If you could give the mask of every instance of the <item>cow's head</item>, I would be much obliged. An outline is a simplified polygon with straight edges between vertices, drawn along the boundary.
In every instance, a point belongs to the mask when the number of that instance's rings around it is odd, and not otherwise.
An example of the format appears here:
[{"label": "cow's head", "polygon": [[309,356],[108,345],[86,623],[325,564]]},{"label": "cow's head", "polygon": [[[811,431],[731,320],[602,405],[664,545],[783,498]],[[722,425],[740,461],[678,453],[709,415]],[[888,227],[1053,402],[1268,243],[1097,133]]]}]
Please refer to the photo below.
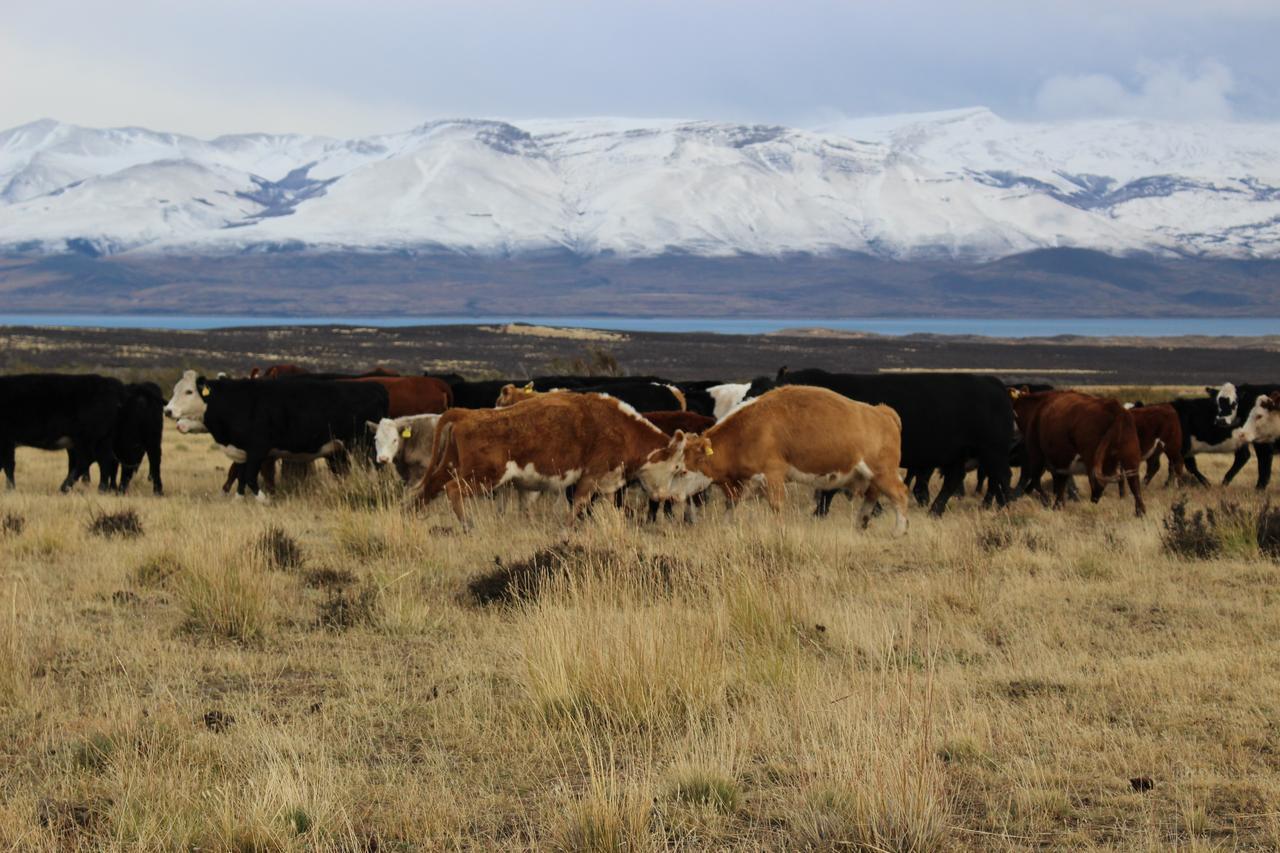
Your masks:
[{"label": "cow's head", "polygon": [[680,430],[676,430],[666,446],[655,449],[648,454],[644,463],[637,471],[637,479],[650,497],[655,500],[661,500],[671,497],[671,486],[673,479],[684,471],[684,453],[688,435]]},{"label": "cow's head", "polygon": [[495,404],[496,409],[510,406],[538,395],[538,392],[534,388],[533,381],[523,386],[508,384],[502,388]]},{"label": "cow's head", "polygon": [[166,417],[183,422],[202,422],[207,406],[207,399],[212,391],[206,381],[193,370],[186,370],[174,387],[172,397],[163,410]]},{"label": "cow's head", "polygon": [[1236,386],[1229,382],[1216,389],[1206,388],[1210,396],[1214,398],[1216,405],[1216,416],[1215,423],[1220,426],[1231,426],[1239,419],[1239,404]]},{"label": "cow's head", "polygon": [[1280,439],[1280,391],[1270,395],[1259,397],[1243,426],[1232,433],[1237,443],[1267,443]]},{"label": "cow's head", "polygon": [[377,422],[366,421],[367,428],[373,434],[375,454],[375,460],[378,465],[384,465],[394,461],[399,454],[402,447],[402,431],[412,435],[412,426],[399,427],[394,419],[384,418]]},{"label": "cow's head", "polygon": [[684,466],[688,471],[700,473],[709,475],[714,464],[713,460],[715,451],[711,440],[704,435],[689,435],[686,440],[684,454]]}]

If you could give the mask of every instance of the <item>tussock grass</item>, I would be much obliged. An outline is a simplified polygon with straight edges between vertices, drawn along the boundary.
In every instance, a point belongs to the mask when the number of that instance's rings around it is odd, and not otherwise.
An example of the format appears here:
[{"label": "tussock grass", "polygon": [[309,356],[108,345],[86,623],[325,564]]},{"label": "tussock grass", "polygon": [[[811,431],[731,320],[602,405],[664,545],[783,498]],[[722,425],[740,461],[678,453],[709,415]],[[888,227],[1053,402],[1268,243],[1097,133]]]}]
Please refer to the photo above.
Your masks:
[{"label": "tussock grass", "polygon": [[[1280,768],[1274,715],[1280,574],[1267,549],[1280,523],[1246,483],[1193,497],[1186,510],[1214,510],[1213,556],[1191,560],[1165,550],[1163,519],[1181,492],[1149,488],[1147,520],[1113,496],[1050,513],[1030,500],[990,513],[966,496],[940,521],[916,512],[905,539],[879,520],[863,533],[843,499],[825,521],[811,518],[811,496],[797,488],[780,518],[751,500],[726,519],[715,497],[697,525],[644,525],[604,504],[571,531],[561,502],[543,499],[527,519],[504,497],[474,502],[476,531],[461,534],[444,504],[405,509],[396,487],[358,465],[345,484],[321,466],[266,507],[220,496],[225,460],[198,437],[165,436],[166,498],[104,496],[99,507],[110,514],[145,505],[145,537],[102,537],[87,531],[80,503],[56,492],[65,457],[20,449],[21,485],[0,507],[26,523],[0,537],[0,849],[39,850],[782,850],[1273,849],[1280,845]],[[1227,460],[1208,457],[1201,464],[1212,478]]]},{"label": "tussock grass", "polygon": [[137,511],[131,508],[127,508],[115,512],[103,511],[96,511],[92,513],[88,527],[89,533],[106,538],[119,537],[135,537],[143,535],[143,527],[141,518]]}]

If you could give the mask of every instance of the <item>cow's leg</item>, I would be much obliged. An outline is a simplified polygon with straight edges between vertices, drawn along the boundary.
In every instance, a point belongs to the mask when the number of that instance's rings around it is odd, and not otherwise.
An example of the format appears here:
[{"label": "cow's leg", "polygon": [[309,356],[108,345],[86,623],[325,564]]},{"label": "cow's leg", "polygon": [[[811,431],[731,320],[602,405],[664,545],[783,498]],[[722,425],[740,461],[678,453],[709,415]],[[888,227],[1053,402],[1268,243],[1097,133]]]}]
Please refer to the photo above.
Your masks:
[{"label": "cow's leg", "polygon": [[1124,475],[1127,480],[1135,502],[1135,513],[1137,517],[1141,517],[1145,515],[1145,504],[1141,492],[1141,484],[1139,467],[1141,462],[1136,460],[1132,467],[1124,472]]},{"label": "cow's leg", "polygon": [[[116,478],[117,462],[110,437],[104,437],[93,447],[93,456],[99,467],[100,476],[98,492],[103,493],[110,491]],[[86,474],[88,469],[88,464],[86,464]]]},{"label": "cow's leg", "polygon": [[[1185,467],[1194,479],[1195,483],[1202,487],[1208,487],[1210,484],[1208,480],[1199,469],[1196,457],[1193,455],[1185,458]],[[1172,470],[1169,475],[1172,477]]]},{"label": "cow's leg", "polygon": [[580,520],[595,497],[597,488],[597,477],[585,474],[578,479],[570,511],[569,523],[572,527]]},{"label": "cow's leg", "polygon": [[1250,457],[1250,452],[1249,445],[1242,445],[1236,452],[1232,464],[1223,479],[1222,485],[1229,485],[1234,478],[1247,463]]},{"label": "cow's leg", "polygon": [[156,443],[151,447],[147,449],[147,456],[149,468],[149,476],[152,483],[153,490],[153,494],[157,496],[163,495],[163,488],[161,472],[162,450],[160,444]]},{"label": "cow's leg", "polygon": [[[119,468],[119,479],[118,490],[120,494],[125,494],[132,479],[140,467],[141,461],[138,464],[132,465],[125,463],[120,463]],[[116,477],[113,471],[112,480]]]},{"label": "cow's leg", "polygon": [[270,499],[267,493],[261,488],[259,480],[259,473],[269,454],[269,450],[265,448],[247,448],[245,460],[241,467],[237,495],[243,496],[247,488],[260,502],[265,503]]},{"label": "cow's leg", "polygon": [[815,506],[814,515],[818,517],[825,517],[829,512],[833,500],[838,490],[815,490]]},{"label": "cow's leg", "polygon": [[646,518],[648,523],[656,523],[658,514],[660,508],[664,508],[666,515],[670,516],[671,512],[670,505],[670,501],[659,501],[649,497]]},{"label": "cow's leg", "polygon": [[[908,491],[896,470],[888,470],[874,473],[871,485],[866,493],[869,498],[873,492],[885,495],[894,507],[896,517],[895,524],[895,535],[903,535],[907,532],[908,524],[908,508],[909,504]],[[872,505],[877,505],[877,500],[871,500]],[[963,468],[962,470],[961,479],[963,481]],[[867,502],[864,501],[864,510]]]},{"label": "cow's leg", "polygon": [[443,487],[455,515],[464,529],[471,529],[472,524],[465,512],[464,500],[467,490],[464,484],[459,478],[453,477],[448,480]]},{"label": "cow's leg", "polygon": [[945,512],[948,501],[954,494],[963,489],[965,466],[962,460],[951,465],[945,469],[943,483],[939,493],[930,509],[931,515],[940,516]]},{"label": "cow's leg", "polygon": [[[1167,444],[1163,452],[1164,457],[1168,460],[1171,476],[1176,476],[1179,486],[1185,484],[1187,478],[1186,465],[1182,457],[1181,448]],[[1158,468],[1160,457],[1156,456],[1151,459]],[[1150,475],[1144,482],[1145,487],[1150,481]]]},{"label": "cow's leg", "polygon": [[[1146,462],[1146,472],[1143,481],[1144,486],[1149,485],[1159,472],[1161,468],[1161,453],[1157,452],[1152,454]],[[1174,453],[1180,458],[1180,451],[1166,445],[1163,450],[1163,455],[1168,456],[1170,460],[1171,467],[1170,476],[1174,475],[1172,470]]]},{"label": "cow's leg", "polygon": [[1067,485],[1071,478],[1066,474],[1062,474],[1055,471],[1052,474],[1054,496],[1053,509],[1057,510],[1062,509],[1065,503]]},{"label": "cow's leg", "polygon": [[0,470],[3,470],[6,482],[6,488],[10,490],[14,489],[16,485],[15,480],[15,446],[12,442],[4,441],[0,443]]},{"label": "cow's leg", "polygon": [[1081,499],[1079,491],[1074,476],[1068,474],[1067,478],[1066,491],[1066,496],[1068,500],[1075,502]]},{"label": "cow's leg", "polygon": [[785,503],[785,495],[786,473],[785,469],[775,468],[765,473],[765,488],[766,498],[771,508],[775,513],[779,513],[783,510]]},{"label": "cow's leg", "polygon": [[[914,476],[914,484],[912,491],[917,504],[922,507],[928,505],[930,496],[929,487],[935,469],[929,468],[908,470],[908,478]],[[945,477],[943,486],[945,490]]]},{"label": "cow's leg", "polygon": [[60,487],[60,492],[67,493],[84,476],[88,473],[94,457],[92,442],[85,440],[78,440],[71,451],[72,461],[66,478]]},{"label": "cow's leg", "polygon": [[980,481],[985,479],[986,487],[986,492],[983,505],[988,508],[993,501],[1000,507],[1004,507],[1010,500],[1010,483],[1012,475],[1007,452],[988,452],[979,460],[978,473]]},{"label": "cow's leg", "polygon": [[242,463],[235,462],[231,462],[227,470],[227,474],[222,489],[223,492],[229,494],[233,486],[237,484],[240,478]]},{"label": "cow's leg", "polygon": [[857,515],[859,528],[864,530],[868,527],[878,500],[880,496],[880,492],[873,482],[866,482],[861,484],[862,501],[859,507]]},{"label": "cow's leg", "polygon": [[1253,445],[1257,460],[1258,474],[1255,489],[1260,490],[1266,490],[1271,476],[1274,445],[1270,443],[1261,443]]}]

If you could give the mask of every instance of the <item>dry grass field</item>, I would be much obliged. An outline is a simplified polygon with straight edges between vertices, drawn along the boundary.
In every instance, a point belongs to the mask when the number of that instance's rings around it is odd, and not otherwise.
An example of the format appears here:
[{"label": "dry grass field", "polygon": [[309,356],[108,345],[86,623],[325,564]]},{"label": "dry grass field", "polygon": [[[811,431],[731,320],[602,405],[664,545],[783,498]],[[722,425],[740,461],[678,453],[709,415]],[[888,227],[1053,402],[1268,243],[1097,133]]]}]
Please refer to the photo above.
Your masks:
[{"label": "dry grass field", "polygon": [[[400,509],[398,486],[367,472],[337,484],[324,472],[265,507],[220,495],[225,462],[207,437],[166,434],[166,498],[152,498],[143,473],[130,497],[56,493],[64,456],[19,450],[17,492],[0,493],[0,847],[17,850],[729,850],[1276,849],[1280,834],[1280,566],[1259,554],[1247,523],[1226,526],[1221,554],[1209,560],[1180,560],[1162,550],[1160,524],[1176,492],[1154,488],[1146,520],[1115,496],[1053,513],[1026,499],[1004,512],[984,512],[968,497],[941,521],[915,510],[908,536],[894,540],[888,517],[860,533],[843,498],[826,521],[809,517],[809,496],[797,489],[781,518],[756,501],[726,520],[716,497],[699,524],[644,526],[606,506],[569,532],[562,503],[544,498],[529,521],[499,500],[479,506],[475,532],[461,534],[442,500],[417,515]],[[1255,512],[1252,464],[1231,489],[1189,492],[1195,508],[1228,498]],[[95,514],[136,510],[140,534],[93,532]],[[503,568],[522,580],[510,599],[497,582],[471,589],[470,582]],[[1202,463],[1220,477],[1225,458]]]}]

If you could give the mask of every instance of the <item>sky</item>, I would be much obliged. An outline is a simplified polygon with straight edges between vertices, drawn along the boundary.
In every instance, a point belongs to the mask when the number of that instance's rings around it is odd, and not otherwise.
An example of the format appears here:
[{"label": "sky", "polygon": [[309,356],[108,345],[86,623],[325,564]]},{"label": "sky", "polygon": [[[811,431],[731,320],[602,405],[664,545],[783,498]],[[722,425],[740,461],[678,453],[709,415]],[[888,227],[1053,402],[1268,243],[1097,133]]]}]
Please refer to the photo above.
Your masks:
[{"label": "sky", "polygon": [[928,0],[634,0],[359,0],[112,0],[9,0],[0,32],[0,129],[46,117],[89,126],[141,126],[202,136],[257,131],[355,136],[406,129],[429,119],[459,117],[519,119],[600,116],[707,119],[812,126],[845,117],[985,106],[1014,121],[1126,116],[1179,120],[1280,120],[1280,0],[1162,0],[986,1]]}]

